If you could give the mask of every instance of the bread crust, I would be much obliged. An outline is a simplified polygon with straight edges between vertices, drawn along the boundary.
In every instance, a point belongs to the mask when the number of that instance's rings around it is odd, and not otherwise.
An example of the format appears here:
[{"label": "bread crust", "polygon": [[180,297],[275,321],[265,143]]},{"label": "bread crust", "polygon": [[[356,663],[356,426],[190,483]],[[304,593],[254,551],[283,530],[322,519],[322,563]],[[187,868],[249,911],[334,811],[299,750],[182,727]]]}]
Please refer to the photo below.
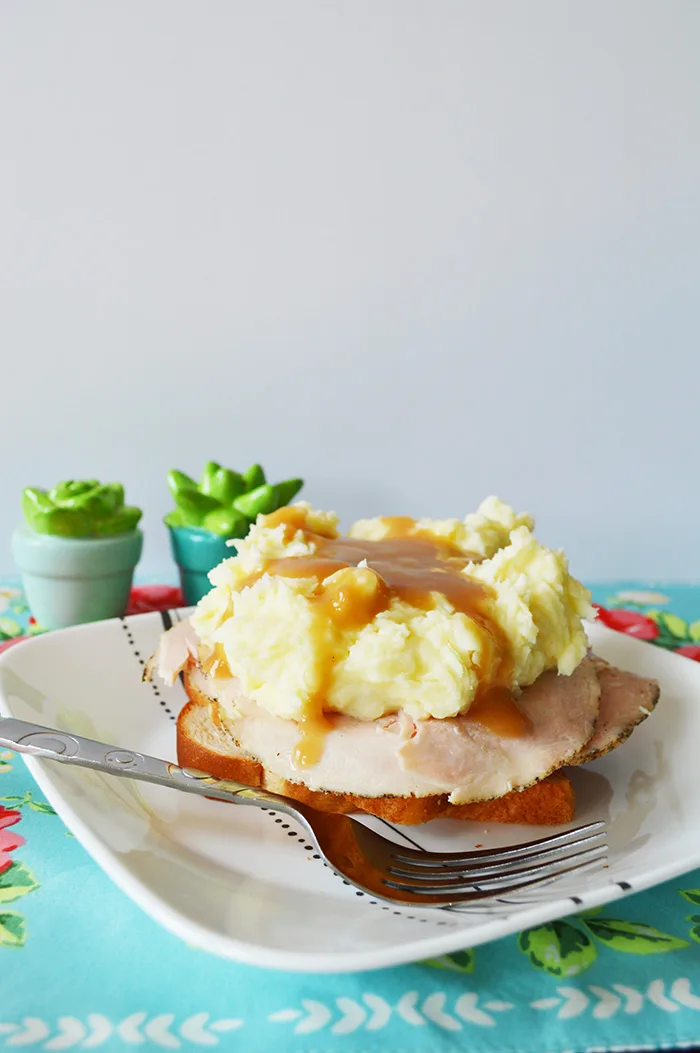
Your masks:
[{"label": "bread crust", "polygon": [[[297,800],[321,811],[342,814],[364,812],[396,824],[415,825],[439,818],[451,818],[486,823],[493,822],[544,825],[559,825],[573,820],[575,801],[573,788],[565,773],[559,771],[521,791],[515,791],[492,801],[450,805],[447,794],[418,797],[372,797],[313,790],[302,783],[292,782],[267,771],[256,759],[243,753],[230,738],[225,726],[217,717],[217,707],[196,687],[186,669],[183,678],[189,700],[177,719],[177,754],[180,765],[206,771],[217,777],[234,780]],[[222,739],[223,751],[204,741],[196,730],[202,719],[202,707],[206,708],[212,731]],[[227,737],[234,752],[225,752]]]}]

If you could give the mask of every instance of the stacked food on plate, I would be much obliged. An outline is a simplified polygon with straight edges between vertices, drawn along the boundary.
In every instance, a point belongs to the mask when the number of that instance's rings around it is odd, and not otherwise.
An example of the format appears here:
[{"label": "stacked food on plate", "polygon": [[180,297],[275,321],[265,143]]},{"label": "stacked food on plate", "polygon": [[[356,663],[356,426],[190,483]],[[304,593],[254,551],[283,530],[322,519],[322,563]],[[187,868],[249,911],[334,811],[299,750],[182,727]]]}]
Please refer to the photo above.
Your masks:
[{"label": "stacked food on plate", "polygon": [[189,699],[178,719],[178,762],[294,798],[328,812],[368,812],[396,823],[419,823],[438,817],[526,823],[564,823],[573,817],[575,794],[563,767],[591,761],[620,744],[654,707],[660,694],[656,682],[617,669],[589,652],[583,621],[594,616],[588,591],[570,574],[565,553],[547,548],[534,537],[532,519],[493,497],[461,521],[389,517],[361,520],[341,537],[336,516],[300,503],[258,517],[248,536],[235,542],[236,552],[210,572],[211,591],[200,600],[191,617],[167,632],[146,669],[171,684],[181,671]]}]

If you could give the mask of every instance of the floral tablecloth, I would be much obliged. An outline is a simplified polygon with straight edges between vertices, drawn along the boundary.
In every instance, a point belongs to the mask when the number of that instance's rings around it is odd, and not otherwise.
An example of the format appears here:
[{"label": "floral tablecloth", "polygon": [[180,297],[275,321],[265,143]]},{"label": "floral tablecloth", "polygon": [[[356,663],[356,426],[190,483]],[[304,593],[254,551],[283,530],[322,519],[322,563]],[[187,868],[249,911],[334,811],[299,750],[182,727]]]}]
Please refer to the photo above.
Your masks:
[{"label": "floral tablecloth", "polygon": [[[98,869],[44,799],[18,756],[0,750],[0,1048],[129,1050],[212,1048],[256,1053],[440,1053],[457,1050],[521,1053],[678,1048],[700,1045],[700,871],[601,909],[533,929],[485,946],[421,963],[370,973],[330,976],[271,973],[217,959],[189,947],[151,921]],[[700,587],[665,588],[628,583],[594,588],[602,621],[615,628],[700,661]],[[0,587],[0,646],[9,646],[24,633],[34,631],[20,589],[12,582]],[[134,611],[173,605],[178,597],[168,586],[138,588],[133,595]]]}]

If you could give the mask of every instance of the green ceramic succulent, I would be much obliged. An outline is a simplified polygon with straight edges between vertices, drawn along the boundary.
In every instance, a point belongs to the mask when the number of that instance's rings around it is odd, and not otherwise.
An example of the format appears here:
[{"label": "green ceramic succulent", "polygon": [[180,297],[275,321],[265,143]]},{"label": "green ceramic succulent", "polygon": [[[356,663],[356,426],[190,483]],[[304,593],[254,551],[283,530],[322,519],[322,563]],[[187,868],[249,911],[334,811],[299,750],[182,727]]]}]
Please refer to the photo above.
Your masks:
[{"label": "green ceramic succulent", "polygon": [[267,483],[264,471],[260,465],[255,464],[242,474],[211,461],[206,464],[199,484],[181,471],[171,470],[166,479],[177,507],[164,518],[169,527],[198,527],[222,537],[243,537],[258,514],[268,514],[290,503],[303,485],[302,479],[291,479],[275,484]]},{"label": "green ceramic succulent", "polygon": [[124,533],[135,529],[143,513],[139,508],[124,505],[124,487],[118,483],[101,484],[98,480],[70,481],[60,483],[50,491],[30,487],[24,489],[22,499],[23,512],[28,526],[37,533],[76,538],[83,537],[102,537]]}]

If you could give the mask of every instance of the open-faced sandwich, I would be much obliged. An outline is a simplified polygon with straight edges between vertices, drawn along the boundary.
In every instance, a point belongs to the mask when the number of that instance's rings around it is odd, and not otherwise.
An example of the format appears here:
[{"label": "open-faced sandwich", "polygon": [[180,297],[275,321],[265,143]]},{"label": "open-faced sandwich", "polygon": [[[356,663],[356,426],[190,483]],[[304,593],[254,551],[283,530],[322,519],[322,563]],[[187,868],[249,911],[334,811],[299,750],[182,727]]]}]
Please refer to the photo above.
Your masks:
[{"label": "open-faced sandwich", "polygon": [[463,521],[389,517],[358,521],[346,536],[339,536],[337,517],[301,503],[259,517],[246,538],[235,542],[237,553],[210,572],[212,587],[188,619],[167,632],[146,669],[171,684],[181,671],[189,700],[178,718],[178,763],[295,798],[328,812],[369,812],[397,823],[419,823],[440,816],[487,821],[562,823],[573,818],[574,792],[562,768],[590,761],[620,744],[658,702],[658,684],[613,667],[589,652],[582,620],[595,616],[587,590],[570,574],[564,553],[543,547],[532,534],[533,520],[491,497]]}]

